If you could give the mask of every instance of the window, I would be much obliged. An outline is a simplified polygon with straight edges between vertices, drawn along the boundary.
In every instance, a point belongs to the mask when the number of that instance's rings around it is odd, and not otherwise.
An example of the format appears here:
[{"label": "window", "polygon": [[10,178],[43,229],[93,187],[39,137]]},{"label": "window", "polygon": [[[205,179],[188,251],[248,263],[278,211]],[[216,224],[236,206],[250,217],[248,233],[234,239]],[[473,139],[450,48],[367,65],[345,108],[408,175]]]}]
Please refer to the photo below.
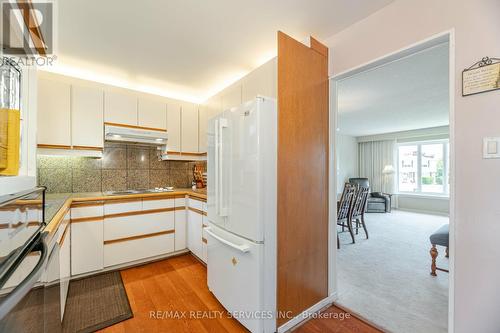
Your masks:
[{"label": "window", "polygon": [[398,191],[402,193],[416,193],[438,195],[448,195],[449,191],[449,179],[448,175],[449,167],[449,146],[448,139],[444,141],[435,141],[412,143],[407,143],[398,145]]}]

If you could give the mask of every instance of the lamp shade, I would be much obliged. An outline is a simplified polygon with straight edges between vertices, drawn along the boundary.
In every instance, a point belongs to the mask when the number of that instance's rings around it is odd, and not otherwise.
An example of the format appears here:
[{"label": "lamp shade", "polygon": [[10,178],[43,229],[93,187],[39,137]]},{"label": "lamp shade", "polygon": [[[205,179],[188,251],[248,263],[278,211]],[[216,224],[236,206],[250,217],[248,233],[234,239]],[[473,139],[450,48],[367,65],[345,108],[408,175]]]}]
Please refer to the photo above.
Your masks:
[{"label": "lamp shade", "polygon": [[391,174],[395,173],[395,170],[393,166],[391,165],[387,165],[385,166],[384,167],[382,173],[385,174]]}]

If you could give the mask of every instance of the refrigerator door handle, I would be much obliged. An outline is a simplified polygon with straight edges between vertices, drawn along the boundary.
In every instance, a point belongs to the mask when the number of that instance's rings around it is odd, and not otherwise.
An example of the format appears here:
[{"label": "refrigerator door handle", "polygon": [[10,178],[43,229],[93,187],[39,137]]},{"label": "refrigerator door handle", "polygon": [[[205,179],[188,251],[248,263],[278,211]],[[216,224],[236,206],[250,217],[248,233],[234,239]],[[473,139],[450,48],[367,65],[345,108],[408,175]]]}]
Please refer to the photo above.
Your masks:
[{"label": "refrigerator door handle", "polygon": [[238,245],[231,242],[217,235],[212,231],[210,227],[208,227],[204,229],[209,235],[221,242],[241,252],[245,253],[249,252],[250,248],[248,245]]},{"label": "refrigerator door handle", "polygon": [[224,177],[223,162],[223,154],[224,150],[223,145],[223,129],[228,127],[228,120],[225,118],[220,118],[218,122],[218,137],[219,143],[218,145],[220,150],[218,153],[218,170],[217,168],[218,176],[218,190],[219,196],[218,201],[219,209],[218,207],[219,215],[223,217],[228,215],[227,208],[224,204],[224,186],[223,181]]}]

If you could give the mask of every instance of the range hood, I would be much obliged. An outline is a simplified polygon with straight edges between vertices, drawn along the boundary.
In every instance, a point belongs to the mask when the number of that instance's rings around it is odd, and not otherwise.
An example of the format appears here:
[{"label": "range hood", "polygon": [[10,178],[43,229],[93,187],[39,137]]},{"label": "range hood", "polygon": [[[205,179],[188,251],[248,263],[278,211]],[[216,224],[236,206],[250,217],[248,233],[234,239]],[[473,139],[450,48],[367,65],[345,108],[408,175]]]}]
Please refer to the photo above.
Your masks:
[{"label": "range hood", "polygon": [[151,130],[136,128],[121,126],[109,125],[105,124],[105,140],[108,141],[122,142],[137,143],[154,145],[159,146],[165,146],[167,143],[167,132],[163,131]]}]

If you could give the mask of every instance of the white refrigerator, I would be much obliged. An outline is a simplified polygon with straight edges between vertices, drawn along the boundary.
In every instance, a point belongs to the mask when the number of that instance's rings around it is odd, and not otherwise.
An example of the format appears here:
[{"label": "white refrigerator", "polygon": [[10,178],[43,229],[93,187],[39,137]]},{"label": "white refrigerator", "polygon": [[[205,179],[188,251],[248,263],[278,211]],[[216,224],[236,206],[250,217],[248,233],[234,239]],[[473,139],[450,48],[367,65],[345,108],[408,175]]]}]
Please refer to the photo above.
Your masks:
[{"label": "white refrigerator", "polygon": [[209,225],[205,230],[208,237],[208,286],[210,290],[231,315],[252,332],[276,332],[276,270],[277,172],[277,108],[275,99],[258,97],[238,107],[228,110],[209,120],[208,131],[208,178],[207,191],[208,217]]}]

